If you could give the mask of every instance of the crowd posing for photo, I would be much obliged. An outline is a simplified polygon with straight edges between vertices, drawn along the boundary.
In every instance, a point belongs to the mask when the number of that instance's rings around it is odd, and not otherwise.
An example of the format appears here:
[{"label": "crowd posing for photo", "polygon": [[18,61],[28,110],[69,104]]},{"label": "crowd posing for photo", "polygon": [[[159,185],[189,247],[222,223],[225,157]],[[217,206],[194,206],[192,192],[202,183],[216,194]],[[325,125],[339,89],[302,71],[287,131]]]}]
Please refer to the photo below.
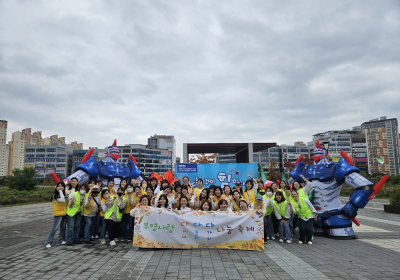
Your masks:
[{"label": "crowd posing for photo", "polygon": [[101,244],[115,245],[120,241],[132,241],[134,230],[134,219],[139,207],[155,207],[168,210],[177,210],[186,212],[195,211],[214,211],[243,212],[255,210],[264,215],[264,243],[279,237],[279,242],[291,243],[297,226],[299,233],[299,243],[312,244],[314,222],[317,218],[316,211],[303,190],[311,187],[310,183],[302,176],[302,180],[307,183],[304,187],[295,180],[290,187],[283,181],[266,187],[261,179],[255,179],[249,174],[250,179],[246,181],[244,190],[241,182],[236,182],[232,189],[229,185],[219,186],[211,185],[205,189],[203,179],[198,179],[196,188],[190,185],[188,177],[183,177],[181,184],[179,179],[170,184],[166,178],[160,182],[155,177],[139,182],[135,177],[128,181],[121,179],[119,186],[114,186],[114,179],[109,179],[106,186],[99,180],[91,180],[86,184],[80,185],[77,178],[72,178],[66,183],[61,181],[56,185],[52,199],[54,222],[45,244],[47,248],[51,247],[55,234],[59,228],[58,242],[69,247],[80,243],[92,244],[97,238]]}]

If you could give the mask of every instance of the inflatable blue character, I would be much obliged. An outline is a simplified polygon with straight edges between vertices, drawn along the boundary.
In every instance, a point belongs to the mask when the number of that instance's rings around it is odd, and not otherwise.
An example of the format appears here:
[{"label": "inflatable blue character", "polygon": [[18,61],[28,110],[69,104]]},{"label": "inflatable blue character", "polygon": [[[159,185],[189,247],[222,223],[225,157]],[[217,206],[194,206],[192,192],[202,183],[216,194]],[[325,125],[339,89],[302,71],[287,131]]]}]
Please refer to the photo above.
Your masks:
[{"label": "inflatable blue character", "polygon": [[[93,148],[87,152],[83,158],[82,163],[78,165],[75,172],[63,181],[68,181],[75,176],[78,180],[80,186],[81,185],[88,182],[90,178],[95,180],[99,179],[103,181],[103,185],[106,186],[108,179],[114,179],[115,185],[119,185],[121,179],[125,179],[129,182],[129,178],[137,178],[142,172],[138,168],[135,160],[132,155],[129,155],[130,161],[127,163],[120,163],[119,159],[121,155],[120,150],[117,146],[117,142],[115,139],[113,145],[108,147],[106,155],[106,160],[97,162],[92,155],[94,151]],[[57,178],[53,172],[52,174],[53,178]]]},{"label": "inflatable blue character", "polygon": [[[308,195],[314,190],[314,198],[312,202],[317,212],[318,218],[314,225],[316,234],[324,234],[329,237],[343,239],[351,239],[356,237],[352,227],[352,222],[358,225],[360,224],[355,218],[357,214],[357,210],[365,207],[369,200],[373,199],[382,187],[388,176],[384,176],[375,187],[371,182],[359,174],[359,169],[353,165],[351,158],[343,151],[341,151],[342,158],[336,164],[332,162],[328,163],[328,154],[325,148],[321,146],[317,139],[316,146],[313,152],[314,165],[306,165],[302,162],[302,156],[297,160],[294,170],[289,174],[293,177],[288,181],[291,183],[295,180],[303,182],[302,177],[309,181],[311,186],[304,188],[304,193]],[[342,205],[339,198],[341,187],[344,182],[355,190],[346,205]]]}]

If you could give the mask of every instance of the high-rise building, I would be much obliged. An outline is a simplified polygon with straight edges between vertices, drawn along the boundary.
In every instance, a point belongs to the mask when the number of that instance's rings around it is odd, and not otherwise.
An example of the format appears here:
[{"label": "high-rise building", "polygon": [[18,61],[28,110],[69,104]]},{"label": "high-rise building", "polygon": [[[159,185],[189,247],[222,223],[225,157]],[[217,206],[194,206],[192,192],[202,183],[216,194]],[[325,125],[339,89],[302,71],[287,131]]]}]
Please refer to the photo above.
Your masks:
[{"label": "high-rise building", "polygon": [[381,118],[374,119],[368,122],[364,122],[361,127],[366,137],[368,160],[368,169],[370,174],[377,173],[383,173],[393,175],[400,174],[400,169],[399,156],[400,156],[398,120],[395,118],[388,119],[385,117],[379,117]]},{"label": "high-rise building", "polygon": [[144,174],[145,176],[149,176],[154,171],[162,176],[165,172],[169,170],[173,170],[173,152],[165,149],[156,149],[158,148],[151,149],[147,147],[149,146],[138,144],[128,144],[124,146],[119,146],[121,153],[121,162],[126,163],[130,161],[129,157],[130,153],[135,159],[137,161],[138,167]]},{"label": "high-rise building", "polygon": [[[361,172],[367,173],[368,171],[368,160],[366,138],[365,134],[361,133],[354,133],[356,134],[351,134],[352,150],[353,161],[355,166],[359,168]],[[353,130],[361,131],[361,127],[360,126],[358,127],[353,127]]]},{"label": "high-rise building", "polygon": [[23,133],[18,131],[12,134],[12,139],[10,147],[10,151],[9,166],[8,175],[12,175],[12,170],[16,169],[22,169],[24,166],[24,158],[26,141]]},{"label": "high-rise building", "polygon": [[26,128],[22,130],[22,137],[24,137],[25,141],[26,145],[27,144],[31,143],[31,128]]},{"label": "high-rise building", "polygon": [[4,177],[7,176],[8,172],[8,166],[9,154],[7,142],[6,143],[7,137],[7,128],[8,122],[5,120],[0,120],[0,177]]},{"label": "high-rise building", "polygon": [[328,153],[330,158],[332,162],[338,162],[341,157],[340,151],[342,150],[347,153],[351,157],[353,157],[352,142],[351,134],[360,134],[361,130],[356,127],[351,130],[349,129],[345,130],[341,130],[329,131],[322,133],[320,133],[313,135],[313,141],[306,144],[311,152],[315,147],[315,143],[318,139],[321,145],[328,144]]},{"label": "high-rise building", "polygon": [[34,132],[32,135],[32,138],[31,143],[34,145],[41,145],[42,143],[41,131],[36,131],[38,132]]},{"label": "high-rise building", "polygon": [[57,142],[50,145],[27,145],[24,149],[25,153],[24,166],[34,168],[37,173],[37,178],[51,178],[50,173],[53,172],[60,178],[58,179],[63,179],[70,175],[72,159],[72,152],[68,145],[63,145]]},{"label": "high-rise building", "polygon": [[50,138],[50,142],[53,143],[57,143],[58,141],[58,135],[51,135]]},{"label": "high-rise building", "polygon": [[41,145],[50,145],[51,143],[51,141],[49,137],[45,137],[47,138],[43,138],[41,141]]},{"label": "high-rise building", "polygon": [[259,163],[263,169],[265,173],[268,173],[271,167],[273,167],[276,172],[281,172],[282,166],[281,161],[282,157],[281,156],[280,148],[279,146],[275,146],[267,149],[262,150],[258,152],[253,153],[253,163]]},{"label": "high-rise building", "polygon": [[71,142],[71,149],[74,150],[82,150],[83,148],[83,144],[81,143],[77,143],[77,141],[73,141],[75,142]]},{"label": "high-rise building", "polygon": [[150,136],[148,139],[148,146],[147,148],[151,149],[155,149],[169,151],[171,154],[172,163],[171,161],[172,166],[171,168],[173,173],[175,173],[176,153],[176,141],[174,136],[170,135],[159,135],[155,134],[154,136]]},{"label": "high-rise building", "polygon": [[281,157],[280,162],[280,166],[287,172],[291,171],[294,166],[294,164],[301,155],[304,159],[309,157],[309,151],[308,146],[304,143],[300,141],[294,143],[294,145],[288,145],[284,144],[279,146],[280,150]]}]

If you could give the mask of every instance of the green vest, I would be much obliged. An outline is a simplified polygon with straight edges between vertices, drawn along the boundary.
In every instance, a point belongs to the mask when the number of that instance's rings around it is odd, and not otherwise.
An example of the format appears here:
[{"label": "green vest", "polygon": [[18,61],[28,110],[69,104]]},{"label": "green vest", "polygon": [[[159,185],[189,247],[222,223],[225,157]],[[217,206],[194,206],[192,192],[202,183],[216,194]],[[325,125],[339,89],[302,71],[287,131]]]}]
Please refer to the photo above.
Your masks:
[{"label": "green vest", "polygon": [[308,196],[305,194],[303,189],[301,187],[298,192],[299,199],[300,198],[307,198],[308,200]]},{"label": "green vest", "polygon": [[277,201],[273,200],[273,202],[276,208],[282,217],[283,218],[285,218],[286,210],[286,206],[287,202],[285,199],[285,201],[278,204]]},{"label": "green vest", "polygon": [[[270,215],[273,211],[273,206],[267,206],[265,216],[266,216]],[[263,198],[266,200],[268,200],[268,196],[266,195],[267,194],[263,195]],[[271,197],[272,201],[274,199],[274,195],[272,196]]]},{"label": "green vest", "polygon": [[[289,198],[289,200],[292,204],[296,202],[294,200],[291,195]],[[285,192],[283,192],[283,197],[284,195],[285,200],[287,200],[287,196]],[[304,195],[304,192],[303,193]]]},{"label": "green vest", "polygon": [[81,192],[78,191],[74,192],[75,200],[75,201],[72,208],[71,209],[68,205],[67,210],[67,215],[71,217],[73,217],[78,211],[80,207],[80,193]]},{"label": "green vest", "polygon": [[[113,206],[104,213],[104,217],[105,219],[109,219],[114,209],[117,200],[115,200]],[[122,218],[123,214],[123,212],[120,212],[120,210],[118,206],[117,208],[116,215],[118,220],[120,220]],[[126,197],[122,197],[122,202],[126,200],[127,199]],[[119,205],[121,202],[121,200],[119,200]],[[110,197],[113,198],[113,196]]]},{"label": "green vest", "polygon": [[305,198],[299,198],[300,206],[300,208],[297,202],[292,203],[292,204],[294,207],[298,216],[301,218],[309,218],[313,214],[311,210],[307,205],[305,202]]}]

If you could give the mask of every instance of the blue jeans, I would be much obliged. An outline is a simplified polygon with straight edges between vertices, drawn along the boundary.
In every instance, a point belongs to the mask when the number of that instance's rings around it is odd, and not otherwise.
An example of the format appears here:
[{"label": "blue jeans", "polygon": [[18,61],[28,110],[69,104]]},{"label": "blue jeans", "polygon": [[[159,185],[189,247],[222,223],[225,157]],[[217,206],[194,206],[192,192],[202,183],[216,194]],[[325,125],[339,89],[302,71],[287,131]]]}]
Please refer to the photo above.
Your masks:
[{"label": "blue jeans", "polygon": [[101,223],[102,225],[101,227],[100,240],[105,239],[106,233],[106,224],[105,220],[103,216],[100,216]]},{"label": "blue jeans", "polygon": [[89,241],[93,233],[94,226],[95,222],[96,216],[92,217],[84,216],[86,225],[85,223],[84,236],[84,241]]},{"label": "blue jeans", "polygon": [[75,216],[69,217],[71,216],[67,215],[67,244],[72,244],[75,242],[79,242],[79,234],[81,225],[81,213],[79,212],[74,215]]},{"label": "blue jeans", "polygon": [[266,237],[270,237],[270,238],[274,236],[274,231],[272,218],[273,214],[269,214],[271,215],[264,216],[264,238],[266,241]]},{"label": "blue jeans", "polygon": [[54,216],[54,220],[52,228],[45,243],[45,245],[50,244],[52,244],[52,241],[55,235],[56,231],[60,228],[58,240],[61,244],[62,241],[65,241],[66,221],[66,216]]},{"label": "blue jeans", "polygon": [[279,239],[284,239],[286,236],[286,239],[291,241],[292,240],[289,225],[289,221],[287,221],[285,225],[282,222],[282,220],[279,220]]}]

